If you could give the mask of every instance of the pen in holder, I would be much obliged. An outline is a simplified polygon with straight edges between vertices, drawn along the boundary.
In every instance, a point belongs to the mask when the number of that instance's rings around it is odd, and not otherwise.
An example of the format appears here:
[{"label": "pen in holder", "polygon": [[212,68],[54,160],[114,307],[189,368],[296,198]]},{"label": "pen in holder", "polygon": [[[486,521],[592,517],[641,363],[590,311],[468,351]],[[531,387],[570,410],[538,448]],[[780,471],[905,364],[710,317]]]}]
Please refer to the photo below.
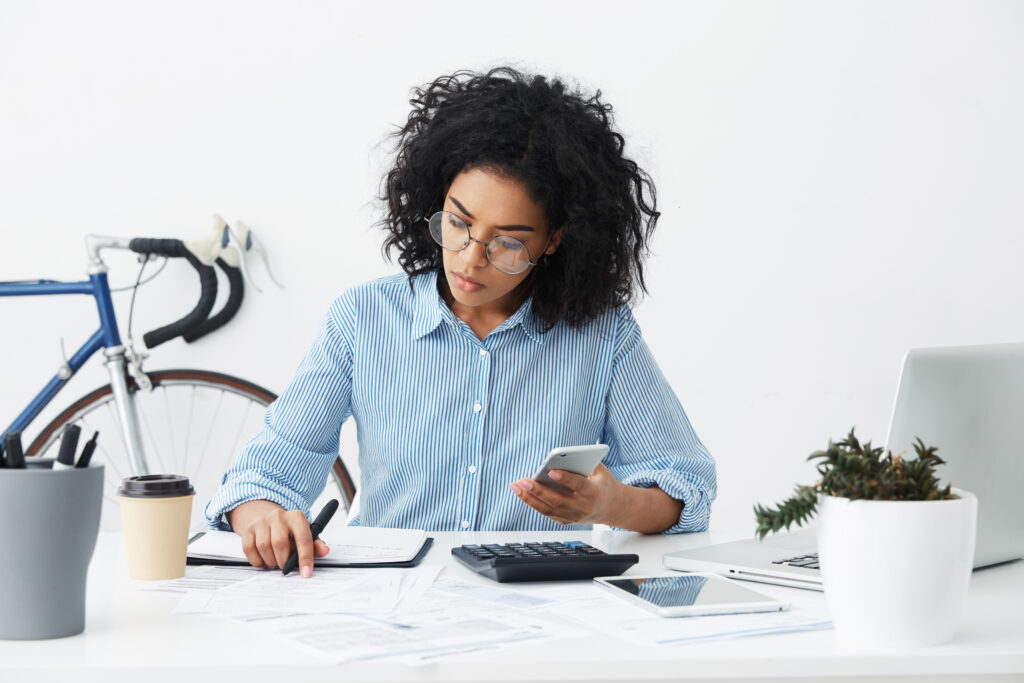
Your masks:
[{"label": "pen in holder", "polygon": [[54,458],[26,458],[26,469],[0,469],[0,546],[8,556],[0,565],[0,639],[26,640],[64,637],[83,632],[85,623],[85,600],[87,571],[98,534],[102,499],[103,465],[95,464],[82,468],[52,470]]}]

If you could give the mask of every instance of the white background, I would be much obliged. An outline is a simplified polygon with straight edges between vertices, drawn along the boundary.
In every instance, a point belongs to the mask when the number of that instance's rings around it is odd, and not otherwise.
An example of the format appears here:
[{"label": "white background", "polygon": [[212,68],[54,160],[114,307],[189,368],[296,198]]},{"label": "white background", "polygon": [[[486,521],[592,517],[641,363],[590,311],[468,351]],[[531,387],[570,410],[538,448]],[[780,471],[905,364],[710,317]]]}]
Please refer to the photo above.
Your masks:
[{"label": "white background", "polygon": [[[381,258],[376,195],[388,161],[386,136],[406,119],[411,88],[461,68],[481,69],[506,63],[603,91],[627,140],[627,151],[655,178],[662,215],[648,267],[650,294],[635,309],[646,339],[719,467],[720,491],[711,519],[714,527],[753,528],[752,503],[776,501],[815,476],[805,457],[856,424],[860,436],[884,441],[902,355],[910,347],[1024,340],[1024,237],[1024,2],[519,2],[502,5],[474,2],[2,2],[0,15],[0,278],[85,279],[84,233],[193,238],[205,236],[215,212],[250,223],[269,248],[282,293],[257,269],[262,296],[251,290],[238,317],[219,333],[188,346],[178,339],[155,350],[148,367],[202,367],[234,373],[279,391],[292,374],[330,301],[345,287],[398,270]],[[74,349],[97,324],[90,299],[72,296],[2,300],[0,418],[6,426],[57,368],[60,336]],[[188,266],[174,263],[139,293],[135,335],[181,316],[194,305],[199,289]],[[95,358],[56,402],[63,405],[107,379]],[[132,282],[137,268],[130,256],[110,258],[112,284]],[[342,447],[352,457],[355,441],[348,425]],[[128,294],[119,294],[119,314],[126,323]]]}]

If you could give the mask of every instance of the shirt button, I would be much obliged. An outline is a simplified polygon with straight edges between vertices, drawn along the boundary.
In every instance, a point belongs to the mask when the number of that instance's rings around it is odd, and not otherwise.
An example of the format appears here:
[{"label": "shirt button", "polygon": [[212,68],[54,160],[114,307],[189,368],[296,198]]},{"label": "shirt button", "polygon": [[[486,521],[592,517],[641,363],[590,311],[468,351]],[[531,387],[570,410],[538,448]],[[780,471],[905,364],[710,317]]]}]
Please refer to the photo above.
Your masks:
[{"label": "shirt button", "polygon": [[482,410],[482,406],[480,402],[478,401],[473,405],[474,412],[479,412]]},{"label": "shirt button", "polygon": [[481,357],[485,357],[488,355],[488,351],[485,349],[481,349],[480,352]]},{"label": "shirt button", "polygon": [[464,529],[468,529],[470,526],[470,522],[465,520],[461,522],[461,527]]},{"label": "shirt button", "polygon": [[470,465],[468,468],[468,470],[471,474],[476,472],[477,470],[476,466],[474,465]]}]

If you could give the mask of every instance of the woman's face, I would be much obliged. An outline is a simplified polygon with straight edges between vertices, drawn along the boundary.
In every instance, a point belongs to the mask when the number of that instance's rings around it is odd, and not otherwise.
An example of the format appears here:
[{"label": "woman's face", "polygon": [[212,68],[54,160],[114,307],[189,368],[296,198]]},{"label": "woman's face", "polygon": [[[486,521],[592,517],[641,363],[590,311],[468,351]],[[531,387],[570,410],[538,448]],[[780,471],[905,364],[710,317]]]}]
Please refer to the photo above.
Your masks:
[{"label": "woman's face", "polygon": [[[479,168],[473,168],[461,172],[453,181],[446,196],[443,209],[456,215],[469,226],[470,235],[484,244],[499,235],[513,237],[526,245],[532,261],[536,262],[544,254],[554,253],[558,245],[558,235],[551,237],[542,206],[532,201],[522,183]],[[444,271],[452,296],[458,304],[478,309],[491,309],[511,315],[524,298],[524,292],[518,289],[530,275],[535,266],[530,266],[523,272],[512,275],[497,270],[488,262],[485,245],[470,240],[469,245],[457,252],[442,250]]]}]

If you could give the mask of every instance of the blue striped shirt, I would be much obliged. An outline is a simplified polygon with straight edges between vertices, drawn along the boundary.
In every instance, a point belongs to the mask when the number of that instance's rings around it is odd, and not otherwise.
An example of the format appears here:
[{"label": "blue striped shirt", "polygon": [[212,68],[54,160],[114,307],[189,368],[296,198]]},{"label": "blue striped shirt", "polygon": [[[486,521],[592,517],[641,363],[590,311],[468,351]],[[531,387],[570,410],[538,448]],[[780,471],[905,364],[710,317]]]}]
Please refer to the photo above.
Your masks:
[{"label": "blue striped shirt", "polygon": [[628,307],[619,308],[578,330],[562,322],[543,334],[528,300],[482,341],[447,307],[437,290],[436,273],[408,278],[402,273],[351,288],[334,301],[294,378],[266,411],[263,430],[243,448],[204,511],[209,525],[228,529],[224,513],[248,500],[265,499],[306,513],[323,488],[338,450],[341,425],[351,416],[356,422],[359,449],[360,507],[349,524],[434,530],[510,530],[589,529],[590,525],[560,525],[518,500],[507,484],[533,474],[551,448],[602,442],[611,447],[603,462],[620,482],[641,487],[657,486],[684,505],[678,522],[667,532],[705,531],[716,490],[716,464],[693,430],[679,402],[655,362]]}]

